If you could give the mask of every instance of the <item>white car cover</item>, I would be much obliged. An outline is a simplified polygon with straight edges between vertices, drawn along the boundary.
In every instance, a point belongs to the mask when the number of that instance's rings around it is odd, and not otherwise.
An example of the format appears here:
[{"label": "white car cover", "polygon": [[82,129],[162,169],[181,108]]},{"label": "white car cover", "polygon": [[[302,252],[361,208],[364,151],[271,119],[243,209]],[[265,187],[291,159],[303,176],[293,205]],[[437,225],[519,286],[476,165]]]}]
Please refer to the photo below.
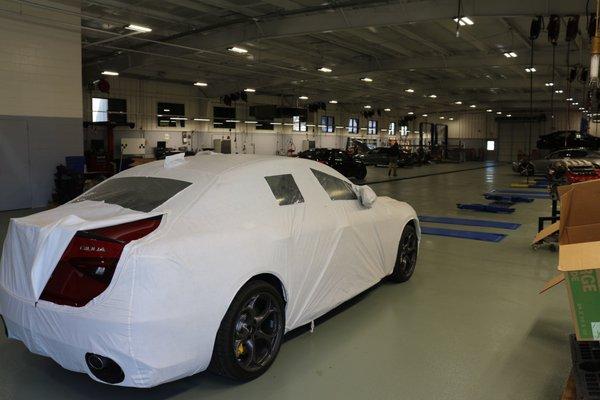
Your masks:
[{"label": "white car cover", "polygon": [[[393,270],[402,229],[411,220],[419,232],[416,214],[409,205],[386,197],[374,198],[372,191],[364,190],[369,204],[364,207],[359,200],[332,201],[311,172],[311,168],[349,182],[333,169],[313,161],[280,157],[211,154],[154,162],[124,171],[109,180],[125,177],[158,177],[190,182],[189,186],[150,212],[143,212],[97,201],[77,201],[30,216],[11,220],[0,263],[0,309],[10,337],[20,340],[33,352],[50,357],[67,369],[91,374],[84,359],[87,352],[111,357],[125,372],[124,386],[148,387],[194,374],[207,368],[220,322],[236,293],[249,280],[261,274],[269,274],[280,281],[286,301],[286,331],[306,324],[378,282]],[[163,215],[160,227],[147,236],[125,246],[109,288],[85,306],[77,308],[40,300],[40,296],[58,261],[76,232],[124,223],[159,215]],[[305,202],[279,206],[264,177],[291,173]]]}]

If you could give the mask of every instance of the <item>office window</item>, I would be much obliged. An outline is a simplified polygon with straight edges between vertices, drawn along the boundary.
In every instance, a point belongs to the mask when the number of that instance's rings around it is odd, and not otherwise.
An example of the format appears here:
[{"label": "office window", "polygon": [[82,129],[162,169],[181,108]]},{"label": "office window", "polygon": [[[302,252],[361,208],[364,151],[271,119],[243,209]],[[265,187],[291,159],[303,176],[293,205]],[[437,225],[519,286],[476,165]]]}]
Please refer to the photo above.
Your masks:
[{"label": "office window", "polygon": [[185,108],[184,104],[170,103],[157,103],[157,125],[160,127],[176,127],[178,122],[183,128],[185,125]]},{"label": "office window", "polygon": [[493,140],[488,140],[486,144],[486,147],[488,151],[494,151],[495,149],[495,141]]},{"label": "office window", "polygon": [[236,109],[233,107],[213,107],[213,127],[217,128],[234,129],[236,128],[236,124],[235,120],[236,116]]},{"label": "office window", "polygon": [[395,122],[391,122],[389,125],[388,130],[388,135],[396,135],[396,124]]},{"label": "office window", "polygon": [[92,98],[92,122],[108,122],[108,99],[102,98]]},{"label": "office window", "polygon": [[292,117],[293,125],[292,130],[295,132],[305,132],[307,131],[306,120],[301,116],[294,116]]},{"label": "office window", "polygon": [[333,133],[335,128],[334,123],[334,117],[332,116],[323,116],[321,117],[321,121],[320,128],[321,126],[321,131],[325,133]]},{"label": "office window", "polygon": [[378,124],[376,120],[369,120],[368,123],[367,134],[371,135],[375,135],[378,134]]},{"label": "office window", "polygon": [[350,133],[354,134],[358,133],[359,127],[359,122],[358,118],[350,118],[348,122],[348,126],[347,129],[348,133]]},{"label": "office window", "polygon": [[400,129],[400,135],[403,136],[408,136],[408,135],[410,132],[408,126],[401,126]]},{"label": "office window", "polygon": [[292,175],[290,174],[283,174],[285,175],[267,176],[265,178],[276,200],[280,206],[295,204],[304,202],[303,197]]}]

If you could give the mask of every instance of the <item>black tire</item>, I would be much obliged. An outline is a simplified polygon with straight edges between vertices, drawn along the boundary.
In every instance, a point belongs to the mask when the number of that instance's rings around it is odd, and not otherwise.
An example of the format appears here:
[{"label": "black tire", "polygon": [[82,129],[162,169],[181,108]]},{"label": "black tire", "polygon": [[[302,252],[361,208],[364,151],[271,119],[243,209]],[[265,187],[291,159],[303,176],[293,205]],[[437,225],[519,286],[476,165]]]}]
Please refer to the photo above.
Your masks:
[{"label": "black tire", "polygon": [[209,371],[236,381],[246,382],[257,378],[267,371],[274,361],[279,351],[283,338],[285,323],[285,307],[281,294],[270,284],[261,280],[256,280],[248,283],[237,293],[222,321],[216,337]]},{"label": "black tire", "polygon": [[367,170],[366,166],[363,165],[362,168],[361,166],[355,175],[355,178],[360,181],[364,180],[367,174]]},{"label": "black tire", "polygon": [[416,264],[418,252],[418,239],[415,228],[412,224],[407,224],[404,229],[399,243],[396,261],[393,272],[389,277],[391,281],[398,283],[406,282],[411,278],[414,272]]}]

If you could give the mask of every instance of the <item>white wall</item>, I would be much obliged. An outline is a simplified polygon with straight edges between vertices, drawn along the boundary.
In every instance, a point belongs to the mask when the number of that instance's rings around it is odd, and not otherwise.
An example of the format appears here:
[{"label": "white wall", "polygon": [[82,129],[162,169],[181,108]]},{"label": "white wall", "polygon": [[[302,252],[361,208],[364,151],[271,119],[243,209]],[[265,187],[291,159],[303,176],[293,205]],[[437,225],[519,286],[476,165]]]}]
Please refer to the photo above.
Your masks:
[{"label": "white wall", "polygon": [[82,129],[81,40],[78,2],[73,1],[74,7],[46,2],[47,5],[67,8],[75,14],[71,15],[26,6],[12,1],[0,0],[0,186],[3,190],[0,195],[0,210],[46,206],[51,199],[54,183],[55,166],[65,164],[65,156],[81,156],[83,152]]},{"label": "white wall", "polygon": [[[0,115],[82,118],[81,53],[80,17],[67,15],[26,6],[7,0],[0,0],[0,76]],[[70,9],[79,12],[77,8]]]}]

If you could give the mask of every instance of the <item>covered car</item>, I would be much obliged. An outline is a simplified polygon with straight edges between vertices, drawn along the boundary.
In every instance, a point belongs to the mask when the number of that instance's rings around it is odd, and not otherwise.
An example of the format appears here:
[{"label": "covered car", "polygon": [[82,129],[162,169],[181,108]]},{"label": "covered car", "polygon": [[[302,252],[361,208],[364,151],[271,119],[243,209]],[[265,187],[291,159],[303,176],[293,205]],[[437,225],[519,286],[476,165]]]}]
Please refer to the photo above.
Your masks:
[{"label": "covered car", "polygon": [[[354,156],[355,160],[362,162],[366,165],[383,166],[388,166],[390,157],[389,155],[390,151],[390,147],[378,147],[364,153],[358,154]],[[398,166],[406,166],[411,164],[415,162],[415,160],[411,153],[401,148],[397,150],[399,153],[396,162]]]},{"label": "covered car", "polygon": [[595,164],[600,165],[600,152],[583,148],[569,148],[555,151],[545,156],[544,158],[532,160],[521,160],[513,164],[513,170],[526,176],[539,175],[546,175],[550,166],[558,161],[571,160],[581,160],[588,161]]},{"label": "covered car", "polygon": [[151,387],[208,369],[230,378],[242,381],[256,378],[267,370],[277,355],[285,332],[306,324],[387,277],[396,282],[408,281],[414,271],[420,234],[416,213],[408,204],[385,197],[379,197],[367,186],[355,186],[339,173],[322,163],[296,158],[205,153],[190,157],[173,156],[123,171],[62,206],[10,221],[0,264],[0,312],[9,337],[23,342],[31,352],[50,357],[67,370],[86,373],[99,382],[134,387]]},{"label": "covered car", "polygon": [[558,131],[543,135],[541,135],[537,141],[537,149],[544,149],[552,151],[563,148],[576,148],[583,147],[593,149],[600,149],[600,138],[584,133],[577,131],[567,130],[569,131]]}]

